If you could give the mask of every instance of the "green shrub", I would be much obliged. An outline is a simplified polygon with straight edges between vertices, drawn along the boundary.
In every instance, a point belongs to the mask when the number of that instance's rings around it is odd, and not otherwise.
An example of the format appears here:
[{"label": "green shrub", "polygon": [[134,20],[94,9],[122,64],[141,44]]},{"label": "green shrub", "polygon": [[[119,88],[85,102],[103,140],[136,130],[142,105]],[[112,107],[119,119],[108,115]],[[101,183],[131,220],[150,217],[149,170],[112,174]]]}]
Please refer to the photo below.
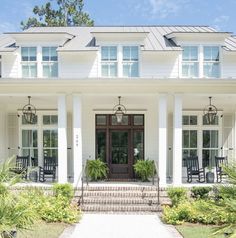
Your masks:
[{"label": "green shrub", "polygon": [[221,186],[217,187],[217,195],[220,197],[218,198],[229,199],[236,199],[236,186],[232,185],[224,185],[226,186]]},{"label": "green shrub", "polygon": [[205,199],[209,198],[209,192],[213,190],[212,189],[211,187],[192,187],[191,190],[191,196],[196,199]]},{"label": "green shrub", "polygon": [[187,200],[187,189],[186,189],[182,187],[172,187],[167,189],[167,193],[170,199],[171,199],[172,205],[173,206],[178,206],[178,204],[186,200]]},{"label": "green shrub", "polygon": [[140,177],[143,182],[148,181],[148,177],[149,178],[153,176],[155,172],[155,168],[154,161],[152,160],[138,160],[134,165],[134,170],[136,174]]},{"label": "green shrub", "polygon": [[71,184],[67,183],[65,184],[54,184],[53,186],[53,190],[54,196],[58,197],[59,196],[65,197],[66,198],[70,201],[71,201],[74,195],[74,193],[73,186]]},{"label": "green shrub", "polygon": [[87,160],[86,169],[86,173],[89,178],[93,181],[97,181],[98,180],[107,178],[108,168],[106,164],[102,161],[99,159],[95,159],[97,160]]}]

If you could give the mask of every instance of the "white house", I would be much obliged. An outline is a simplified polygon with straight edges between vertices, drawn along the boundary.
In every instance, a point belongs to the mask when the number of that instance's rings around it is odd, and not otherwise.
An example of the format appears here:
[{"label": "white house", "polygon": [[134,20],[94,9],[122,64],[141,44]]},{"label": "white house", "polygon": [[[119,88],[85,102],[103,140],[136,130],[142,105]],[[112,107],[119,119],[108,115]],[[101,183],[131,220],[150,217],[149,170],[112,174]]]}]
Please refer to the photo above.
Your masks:
[{"label": "white house", "polygon": [[[219,32],[207,26],[121,26],[117,27],[57,27],[31,28],[25,31],[7,33],[0,36],[1,71],[0,88],[0,158],[4,159],[12,155],[27,155],[38,158],[39,165],[42,165],[44,156],[53,156],[58,158],[58,181],[62,183],[69,181],[76,182],[81,175],[82,165],[88,159],[102,158],[110,168],[109,177],[117,179],[133,179],[133,163],[138,159],[149,159],[156,160],[159,166],[160,182],[164,186],[168,181],[178,186],[185,181],[186,169],[182,159],[189,155],[197,155],[201,166],[214,166],[214,155],[227,155],[229,159],[235,159],[236,136],[236,37],[227,32]],[[28,102],[28,96],[31,96],[31,103],[36,109],[36,117],[33,123],[28,123],[22,116],[22,109]],[[203,110],[209,103],[209,97],[218,110],[214,123],[208,124],[203,114]],[[113,108],[118,102],[119,95],[121,104],[125,106],[122,122],[118,123]]]}]

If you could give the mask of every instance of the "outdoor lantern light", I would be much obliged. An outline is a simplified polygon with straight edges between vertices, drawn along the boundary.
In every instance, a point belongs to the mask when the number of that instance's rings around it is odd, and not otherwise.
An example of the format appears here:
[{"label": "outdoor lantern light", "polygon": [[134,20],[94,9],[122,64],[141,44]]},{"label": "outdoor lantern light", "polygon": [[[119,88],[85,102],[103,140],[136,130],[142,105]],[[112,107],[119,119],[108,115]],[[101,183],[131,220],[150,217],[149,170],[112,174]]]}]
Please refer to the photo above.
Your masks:
[{"label": "outdoor lantern light", "polygon": [[211,101],[212,97],[209,97],[209,105],[205,107],[203,111],[203,115],[204,115],[206,119],[208,124],[212,124],[214,121],[217,115],[217,109],[213,104],[212,106]]},{"label": "outdoor lantern light", "polygon": [[28,96],[28,104],[25,105],[22,109],[23,116],[28,123],[33,124],[35,122],[36,114],[36,110],[35,106],[33,106],[30,102],[31,96]]},{"label": "outdoor lantern light", "polygon": [[127,111],[125,107],[125,106],[120,103],[121,97],[122,96],[118,96],[118,101],[120,102],[116,105],[115,105],[113,109],[113,113],[115,114],[117,121],[118,125],[119,124],[122,122],[123,116],[126,112]]}]

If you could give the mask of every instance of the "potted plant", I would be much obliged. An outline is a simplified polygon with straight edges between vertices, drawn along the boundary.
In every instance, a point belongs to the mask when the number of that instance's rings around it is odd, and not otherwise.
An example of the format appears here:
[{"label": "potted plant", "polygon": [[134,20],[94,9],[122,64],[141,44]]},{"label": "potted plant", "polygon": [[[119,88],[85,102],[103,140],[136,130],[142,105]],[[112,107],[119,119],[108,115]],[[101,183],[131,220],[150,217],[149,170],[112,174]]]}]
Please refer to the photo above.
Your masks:
[{"label": "potted plant", "polygon": [[108,172],[108,168],[106,164],[98,158],[99,159],[93,160],[87,160],[86,167],[86,173],[89,178],[93,181],[101,180],[102,179],[106,179],[107,177]]},{"label": "potted plant", "polygon": [[153,176],[155,172],[155,168],[154,161],[152,160],[138,160],[134,165],[134,170],[136,174],[140,177],[143,182],[145,182],[149,181],[149,178]]},{"label": "potted plant", "polygon": [[208,172],[206,174],[206,182],[209,183],[214,183],[214,178],[215,178],[213,170],[214,169],[210,166],[208,166],[207,170],[208,168]]}]

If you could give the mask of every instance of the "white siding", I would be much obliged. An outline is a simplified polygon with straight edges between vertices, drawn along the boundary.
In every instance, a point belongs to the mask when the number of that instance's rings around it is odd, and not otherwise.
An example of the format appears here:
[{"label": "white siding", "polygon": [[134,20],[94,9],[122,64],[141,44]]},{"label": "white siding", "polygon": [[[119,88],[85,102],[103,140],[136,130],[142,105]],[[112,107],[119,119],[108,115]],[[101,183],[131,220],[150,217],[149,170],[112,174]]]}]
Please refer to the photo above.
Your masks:
[{"label": "white siding", "polygon": [[69,54],[59,55],[59,77],[64,78],[80,78],[93,77],[97,77],[98,73],[97,64],[97,58],[95,53],[92,53],[88,55],[84,54],[73,53]]},{"label": "white siding", "polygon": [[169,56],[167,51],[167,53],[144,53],[142,54],[141,65],[141,77],[146,77],[150,78],[154,77],[161,78],[177,78],[179,74],[178,56],[179,55],[171,53]]},{"label": "white siding", "polygon": [[2,58],[2,77],[9,78],[15,78],[19,77],[19,69],[20,65],[19,63],[18,56],[15,54],[9,54],[11,53],[4,55]]},{"label": "white siding", "polygon": [[231,54],[223,54],[222,59],[222,78],[236,78],[236,56],[235,54],[229,55]]}]

